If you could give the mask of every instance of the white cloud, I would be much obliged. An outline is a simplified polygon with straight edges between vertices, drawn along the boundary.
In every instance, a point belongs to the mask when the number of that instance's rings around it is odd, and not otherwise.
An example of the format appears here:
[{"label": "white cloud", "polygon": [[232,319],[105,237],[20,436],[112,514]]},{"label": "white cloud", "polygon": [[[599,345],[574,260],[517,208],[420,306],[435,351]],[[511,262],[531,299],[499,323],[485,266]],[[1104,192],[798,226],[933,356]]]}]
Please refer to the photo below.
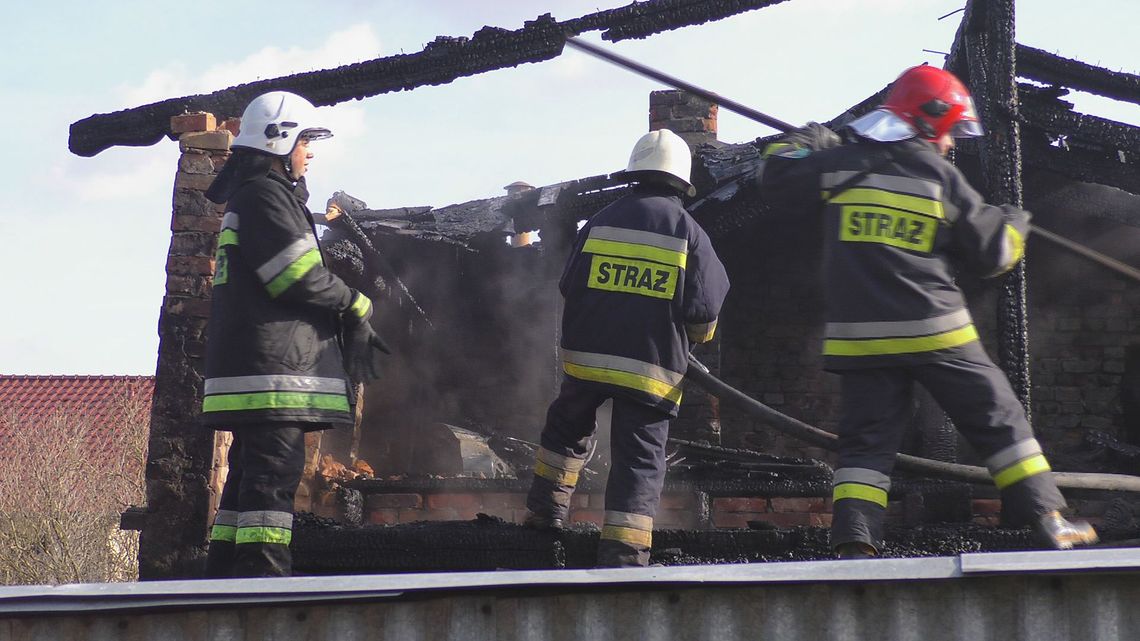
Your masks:
[{"label": "white cloud", "polygon": [[131,107],[154,102],[173,97],[211,92],[244,83],[314,70],[334,67],[379,57],[381,53],[380,39],[369,24],[358,24],[329,35],[324,42],[314,48],[292,47],[284,49],[272,46],[261,49],[240,60],[216,65],[196,74],[180,61],[151,71],[140,85],[122,85],[119,89],[123,102]]}]

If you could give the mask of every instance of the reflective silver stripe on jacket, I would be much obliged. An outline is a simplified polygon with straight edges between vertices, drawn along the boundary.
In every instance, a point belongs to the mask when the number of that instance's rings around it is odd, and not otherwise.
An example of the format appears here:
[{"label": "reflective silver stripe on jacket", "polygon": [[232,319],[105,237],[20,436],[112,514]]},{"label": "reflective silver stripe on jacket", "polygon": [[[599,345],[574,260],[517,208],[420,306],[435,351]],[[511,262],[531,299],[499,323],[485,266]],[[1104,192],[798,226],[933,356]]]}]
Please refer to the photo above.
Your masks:
[{"label": "reflective silver stripe on jacket", "polygon": [[224,215],[221,222],[221,229],[228,229],[239,230],[239,217],[237,213],[232,211],[228,211]]},{"label": "reflective silver stripe on jacket", "polygon": [[684,378],[684,374],[674,372],[653,364],[629,358],[611,355],[591,353],[562,349],[561,354],[564,362],[590,367],[604,368],[627,372],[664,382],[674,386],[679,385]]},{"label": "reflective silver stripe on jacket", "polygon": [[598,226],[591,229],[587,238],[648,245],[674,252],[687,253],[688,249],[687,239],[652,232],[607,226]]},{"label": "reflective silver stripe on jacket", "polygon": [[889,493],[891,486],[891,480],[889,476],[875,470],[864,468],[846,467],[837,469],[833,472],[833,486],[845,483],[857,483],[878,488]]},{"label": "reflective silver stripe on jacket", "polygon": [[236,526],[240,515],[238,511],[218,509],[215,515],[214,525],[231,526]]},{"label": "reflective silver stripe on jacket", "polygon": [[249,376],[225,377],[205,379],[204,388],[204,395],[275,391],[289,392],[293,391],[315,393],[329,393],[342,394],[347,393],[345,381],[339,378],[281,375],[251,375]]},{"label": "reflective silver stripe on jacket", "polygon": [[248,512],[240,512],[237,524],[238,528],[261,527],[271,527],[287,529],[291,529],[293,522],[293,514],[288,512],[276,511],[250,511]]},{"label": "reflective silver stripe on jacket", "polygon": [[986,465],[992,476],[1012,464],[1035,455],[1042,453],[1041,445],[1034,437],[1013,444],[999,451],[986,459]]},{"label": "reflective silver stripe on jacket", "polygon": [[262,282],[267,284],[298,259],[308,252],[318,248],[314,238],[307,236],[298,239],[291,243],[255,270]]},{"label": "reflective silver stripe on jacket", "polygon": [[[924,197],[933,200],[942,200],[942,185],[938,182],[908,177],[877,174],[868,174],[855,184],[859,187],[868,187],[875,188]],[[856,171],[838,171],[821,174],[821,188],[826,191],[841,184],[860,172]]]},{"label": "reflective silver stripe on jacket", "polygon": [[828,338],[890,338],[924,336],[941,333],[965,326],[973,322],[968,310],[964,308],[950,314],[928,319],[905,321],[827,323],[825,333]]}]

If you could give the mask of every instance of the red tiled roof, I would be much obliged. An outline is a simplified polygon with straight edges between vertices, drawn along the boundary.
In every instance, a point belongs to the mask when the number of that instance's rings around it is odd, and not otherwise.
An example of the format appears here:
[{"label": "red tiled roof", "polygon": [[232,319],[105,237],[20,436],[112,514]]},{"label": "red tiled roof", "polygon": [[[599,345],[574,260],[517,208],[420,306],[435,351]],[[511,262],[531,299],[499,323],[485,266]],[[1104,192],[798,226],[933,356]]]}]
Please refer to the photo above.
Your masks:
[{"label": "red tiled roof", "polygon": [[0,418],[15,417],[16,421],[0,420],[0,442],[16,435],[9,433],[17,426],[29,427],[44,424],[56,413],[81,416],[87,419],[99,434],[114,428],[116,422],[122,420],[123,400],[137,400],[136,411],[148,417],[154,384],[154,376],[88,376],[76,375],[54,376],[22,376],[0,375]]}]

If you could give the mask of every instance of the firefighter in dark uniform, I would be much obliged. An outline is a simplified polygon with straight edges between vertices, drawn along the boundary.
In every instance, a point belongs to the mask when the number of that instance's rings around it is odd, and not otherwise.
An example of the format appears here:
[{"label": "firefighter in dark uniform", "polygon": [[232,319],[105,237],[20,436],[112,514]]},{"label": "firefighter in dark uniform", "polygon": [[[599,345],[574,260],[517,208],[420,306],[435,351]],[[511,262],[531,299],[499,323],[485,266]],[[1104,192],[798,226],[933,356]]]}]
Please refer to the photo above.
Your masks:
[{"label": "firefighter in dark uniform", "polygon": [[559,285],[565,302],[562,324],[561,355],[565,376],[559,396],[550,405],[527,501],[529,527],[561,528],[595,429],[595,411],[606,399],[613,399],[611,427],[612,464],[606,488],[604,522],[598,552],[598,567],[647,566],[653,525],[665,477],[665,448],[669,423],[679,408],[690,343],[711,341],[729,282],[705,232],[682,206],[681,196],[694,193],[689,181],[691,157],[687,144],[670,130],[657,130],[637,141],[625,172],[636,184],[631,192],[594,215],[580,231]]},{"label": "firefighter in dark uniform", "polygon": [[984,460],[1012,518],[1031,525],[1043,544],[1060,550],[1098,540],[1089,524],[1067,522],[1058,511],[1066,506],[1019,401],[1002,371],[993,364],[982,346],[963,295],[955,281],[955,268],[989,278],[1007,272],[1022,258],[1030,214],[1011,205],[988,206],[955,166],[945,159],[955,137],[983,135],[968,91],[952,73],[926,65],[906,70],[892,86],[883,106],[849,124],[849,144],[814,122],[768,147],[760,185],[766,199],[778,208],[820,212],[824,217],[824,274],[827,315],[823,351],[825,368],[841,375],[842,412],[839,427],[838,464],[834,474],[832,544],[841,558],[869,557],[879,553],[891,473],[907,419],[915,381],[927,389]]},{"label": "firefighter in dark uniform", "polygon": [[373,303],[326,269],[306,201],[304,174],[311,157],[310,142],[331,136],[330,130],[316,125],[316,108],[302,97],[287,92],[271,92],[255,98],[246,109],[230,157],[206,194],[212,201],[227,204],[218,241],[208,335],[202,421],[206,427],[233,432],[227,478],[211,532],[207,560],[208,577],[289,576],[293,567],[290,551],[294,496],[304,468],[304,434],[309,431],[353,425],[351,378],[362,382],[376,378],[378,351],[387,351],[368,322]]}]

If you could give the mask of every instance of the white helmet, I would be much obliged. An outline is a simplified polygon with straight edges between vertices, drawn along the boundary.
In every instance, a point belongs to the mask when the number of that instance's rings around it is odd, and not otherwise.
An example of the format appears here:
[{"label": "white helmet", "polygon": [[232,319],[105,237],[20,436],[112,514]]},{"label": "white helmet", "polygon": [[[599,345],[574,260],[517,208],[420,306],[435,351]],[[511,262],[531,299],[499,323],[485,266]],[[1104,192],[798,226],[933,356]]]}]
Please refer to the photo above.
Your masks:
[{"label": "white helmet", "polygon": [[695,195],[696,191],[690,181],[692,159],[690,150],[686,142],[678,135],[667,129],[658,129],[650,132],[641,137],[634,146],[626,170],[617,173],[635,178],[639,175],[651,175],[658,178],[662,178],[668,183],[690,196]]},{"label": "white helmet", "polygon": [[242,115],[239,133],[230,147],[243,147],[260,151],[276,156],[288,156],[302,136],[312,140],[332,137],[331,130],[316,125],[316,108],[305,98],[289,92],[273,91],[261,95],[251,101]]}]

